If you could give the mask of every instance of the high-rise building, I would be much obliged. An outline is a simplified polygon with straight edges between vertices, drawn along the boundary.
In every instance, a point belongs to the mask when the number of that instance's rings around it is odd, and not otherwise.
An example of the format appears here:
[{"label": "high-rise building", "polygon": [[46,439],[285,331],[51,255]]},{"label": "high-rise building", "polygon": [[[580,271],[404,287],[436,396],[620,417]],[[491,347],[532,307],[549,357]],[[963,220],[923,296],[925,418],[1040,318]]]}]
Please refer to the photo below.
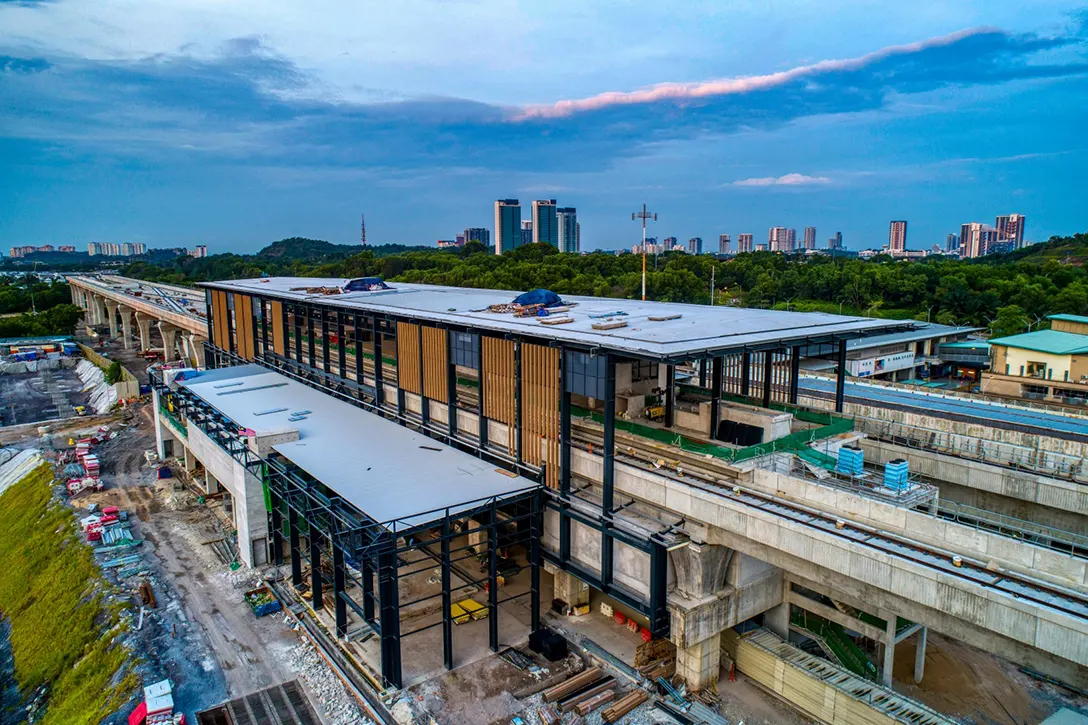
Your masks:
[{"label": "high-rise building", "polygon": [[670,251],[677,246],[677,238],[673,236],[664,238],[662,243],[665,251]]},{"label": "high-rise building", "polygon": [[903,220],[897,220],[890,223],[888,248],[891,253],[903,252],[906,248],[907,228],[907,221]]},{"label": "high-rise building", "polygon": [[731,238],[729,234],[719,234],[719,248],[718,253],[722,255],[727,255],[731,253]]},{"label": "high-rise building", "polygon": [[965,258],[977,258],[996,251],[996,246],[999,241],[999,235],[997,230],[987,225],[979,223],[970,223],[961,225],[960,244],[961,256]]},{"label": "high-rise building", "polygon": [[999,241],[1006,241],[1011,242],[1011,249],[1018,249],[1023,247],[1026,218],[1023,214],[1012,214],[999,216],[996,218],[995,229],[998,233]]},{"label": "high-rise building", "polygon": [[569,207],[555,209],[557,224],[557,245],[560,252],[569,253],[580,253],[579,229],[576,208]]},{"label": "high-rise building", "polygon": [[558,228],[556,199],[550,200],[533,200],[531,208],[532,218],[532,243],[545,243],[558,247]]},{"label": "high-rise building", "polygon": [[521,223],[521,245],[533,244],[533,222],[528,220],[523,220]]},{"label": "high-rise building", "polygon": [[466,243],[473,241],[480,242],[486,246],[490,246],[491,240],[491,236],[490,231],[484,228],[466,228],[463,235]]},{"label": "high-rise building", "polygon": [[190,255],[194,258],[203,258],[207,257],[207,245],[195,245]]},{"label": "high-rise building", "polygon": [[700,237],[693,237],[688,240],[688,252],[692,254],[698,255],[703,253],[703,239]]},{"label": "high-rise building", "polygon": [[830,237],[828,241],[828,248],[830,249],[837,250],[842,249],[842,235],[841,230],[840,232],[836,232],[834,236]]},{"label": "high-rise building", "polygon": [[784,227],[773,227],[769,229],[768,242],[769,251],[790,252],[795,251],[796,243],[796,230]]},{"label": "high-rise building", "polygon": [[745,253],[753,251],[753,234],[747,233],[740,233],[738,236],[737,249],[738,253]]},{"label": "high-rise building", "polygon": [[68,253],[76,253],[76,247],[71,245],[61,245],[57,247],[57,252]]},{"label": "high-rise building", "polygon": [[816,248],[816,228],[813,226],[807,226],[804,231],[803,249],[811,250]]},{"label": "high-rise building", "polygon": [[120,256],[134,256],[144,254],[146,251],[146,245],[142,243],[122,243],[120,246]]},{"label": "high-rise building", "polygon": [[522,234],[521,207],[518,199],[504,199],[495,201],[495,254],[501,254],[521,246]]},{"label": "high-rise building", "polygon": [[946,251],[950,252],[955,250],[959,248],[960,244],[960,236],[954,233],[949,233],[946,238]]}]

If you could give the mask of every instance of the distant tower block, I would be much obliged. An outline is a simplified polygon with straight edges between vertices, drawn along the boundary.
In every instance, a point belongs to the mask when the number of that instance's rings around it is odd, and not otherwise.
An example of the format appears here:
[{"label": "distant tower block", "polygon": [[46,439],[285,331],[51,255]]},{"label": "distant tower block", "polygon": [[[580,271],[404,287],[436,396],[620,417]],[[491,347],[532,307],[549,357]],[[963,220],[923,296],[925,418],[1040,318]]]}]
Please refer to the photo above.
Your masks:
[{"label": "distant tower block", "polygon": [[366,227],[365,224],[365,214],[361,214],[361,234],[360,238],[362,247],[367,245]]}]

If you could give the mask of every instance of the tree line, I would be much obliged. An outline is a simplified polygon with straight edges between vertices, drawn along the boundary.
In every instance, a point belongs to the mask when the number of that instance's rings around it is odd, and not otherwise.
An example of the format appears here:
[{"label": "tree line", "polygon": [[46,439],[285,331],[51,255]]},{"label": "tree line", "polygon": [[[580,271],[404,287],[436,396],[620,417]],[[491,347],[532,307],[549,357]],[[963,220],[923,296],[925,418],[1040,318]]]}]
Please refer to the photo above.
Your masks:
[{"label": "tree line", "polygon": [[[1000,336],[1046,326],[1045,316],[1060,313],[1088,315],[1088,275],[1082,265],[1088,255],[1088,234],[1076,234],[1009,255],[973,260],[934,257],[917,260],[898,260],[882,255],[866,261],[825,256],[803,257],[761,252],[742,254],[727,259],[675,252],[648,259],[647,296],[653,300],[705,304],[713,303],[930,321],[985,328]],[[347,257],[314,259],[288,253],[280,242],[276,254],[218,255],[202,259],[183,258],[162,264],[135,263],[122,273],[152,281],[186,284],[223,279],[281,275],[323,277],[380,276],[388,281],[513,290],[546,288],[562,294],[636,299],[641,295],[641,256],[597,252],[584,255],[562,254],[549,245],[526,245],[499,256],[475,241],[458,250],[372,247]]]}]

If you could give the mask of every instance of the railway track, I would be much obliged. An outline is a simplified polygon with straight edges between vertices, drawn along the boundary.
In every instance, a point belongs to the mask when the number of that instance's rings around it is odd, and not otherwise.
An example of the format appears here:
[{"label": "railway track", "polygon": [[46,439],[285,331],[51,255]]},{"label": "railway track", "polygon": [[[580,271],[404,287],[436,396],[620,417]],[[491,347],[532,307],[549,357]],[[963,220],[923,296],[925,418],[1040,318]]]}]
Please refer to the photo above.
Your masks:
[{"label": "railway track", "polygon": [[[1002,593],[1017,599],[1082,619],[1088,619],[1088,595],[1035,580],[1029,577],[1003,570],[992,571],[983,563],[961,556],[958,567],[954,562],[955,553],[934,548],[802,505],[748,489],[738,484],[735,472],[731,475],[712,460],[674,448],[642,440],[617,432],[617,460],[642,468],[653,467],[656,473],[708,492],[727,497],[732,501],[753,509],[767,512],[809,529],[814,529],[854,543]],[[600,451],[604,435],[583,422],[574,426],[572,444],[584,450]],[[683,474],[675,473],[678,465]]]}]

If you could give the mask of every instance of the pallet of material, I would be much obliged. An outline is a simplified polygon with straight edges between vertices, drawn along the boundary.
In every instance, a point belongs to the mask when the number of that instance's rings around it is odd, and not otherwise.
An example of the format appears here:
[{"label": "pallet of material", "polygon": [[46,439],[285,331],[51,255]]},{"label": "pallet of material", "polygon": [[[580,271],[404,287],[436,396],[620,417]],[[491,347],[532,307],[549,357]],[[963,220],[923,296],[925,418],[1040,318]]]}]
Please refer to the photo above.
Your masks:
[{"label": "pallet of material", "polygon": [[468,612],[461,606],[457,603],[451,603],[450,610],[450,615],[455,624],[463,624],[471,620],[471,614]]},{"label": "pallet of material", "polygon": [[592,325],[592,329],[599,330],[608,330],[621,328],[629,326],[627,322],[621,320],[617,321],[594,323]]},{"label": "pallet of material", "polygon": [[570,317],[559,317],[557,318],[545,317],[543,318],[537,318],[540,324],[552,326],[574,322],[574,318]]},{"label": "pallet of material", "polygon": [[612,724],[617,723],[630,712],[645,702],[648,698],[647,694],[642,690],[636,690],[616,702],[602,713],[604,722]]},{"label": "pallet of material", "polygon": [[615,687],[616,683],[613,677],[609,676],[574,693],[559,701],[560,710],[564,713],[570,712],[577,708],[580,704],[607,690]]},{"label": "pallet of material", "polygon": [[538,717],[541,725],[560,725],[561,721],[561,715],[551,706],[541,708],[538,712]]},{"label": "pallet of material", "polygon": [[615,699],[615,693],[614,689],[609,688],[586,700],[576,706],[578,714],[584,717],[594,710]]},{"label": "pallet of material", "polygon": [[478,620],[486,618],[489,613],[488,608],[481,604],[471,599],[466,599],[457,603],[462,609],[470,615],[473,620]]},{"label": "pallet of material", "polygon": [[602,678],[601,669],[598,667],[591,667],[559,684],[543,692],[543,700],[550,703],[565,698],[583,688],[593,683]]}]

